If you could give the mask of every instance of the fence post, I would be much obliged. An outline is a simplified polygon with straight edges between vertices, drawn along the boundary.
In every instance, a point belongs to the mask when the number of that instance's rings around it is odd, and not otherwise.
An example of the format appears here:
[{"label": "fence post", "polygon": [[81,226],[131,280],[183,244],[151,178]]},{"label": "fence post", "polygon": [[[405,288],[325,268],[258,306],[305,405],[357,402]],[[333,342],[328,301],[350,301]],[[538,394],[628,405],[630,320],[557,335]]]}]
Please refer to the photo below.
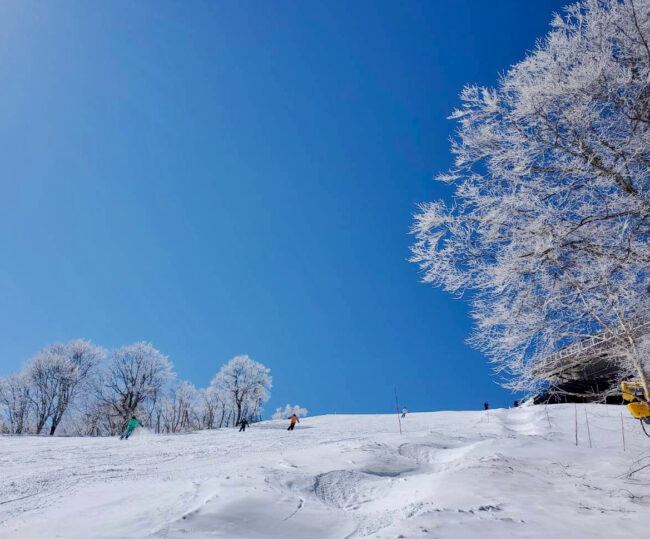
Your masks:
[{"label": "fence post", "polygon": [[623,450],[626,451],[626,446],[625,442],[624,429],[623,415],[621,411],[620,415],[621,419],[621,427],[623,446]]},{"label": "fence post", "polygon": [[400,435],[402,434],[401,421],[399,410],[398,399],[396,389],[396,387],[394,387],[395,397],[396,405],[396,409]]},{"label": "fence post", "polygon": [[575,445],[578,446],[578,435],[577,416],[577,405],[578,404],[574,403],[574,416],[575,436]]}]

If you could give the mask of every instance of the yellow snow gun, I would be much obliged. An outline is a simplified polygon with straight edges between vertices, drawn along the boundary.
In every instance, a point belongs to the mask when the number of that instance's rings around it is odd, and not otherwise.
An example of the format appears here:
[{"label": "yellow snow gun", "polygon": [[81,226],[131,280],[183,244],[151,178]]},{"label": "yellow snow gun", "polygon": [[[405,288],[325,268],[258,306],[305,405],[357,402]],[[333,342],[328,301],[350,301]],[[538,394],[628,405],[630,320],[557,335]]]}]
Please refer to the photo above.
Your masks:
[{"label": "yellow snow gun", "polygon": [[645,429],[644,423],[650,424],[650,404],[648,400],[648,396],[645,391],[641,381],[634,380],[630,381],[625,381],[621,383],[622,396],[627,405],[627,409],[634,418],[640,420],[644,433],[649,436]]}]

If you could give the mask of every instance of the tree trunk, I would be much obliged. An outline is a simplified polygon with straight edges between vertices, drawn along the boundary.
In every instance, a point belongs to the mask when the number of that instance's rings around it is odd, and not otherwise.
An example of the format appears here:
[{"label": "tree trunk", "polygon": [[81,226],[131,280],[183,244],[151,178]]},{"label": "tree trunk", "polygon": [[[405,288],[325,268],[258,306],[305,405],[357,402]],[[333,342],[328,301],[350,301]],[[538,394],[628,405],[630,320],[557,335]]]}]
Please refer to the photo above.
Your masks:
[{"label": "tree trunk", "polygon": [[239,423],[241,419],[242,411],[242,402],[238,400],[236,403],[237,409],[237,413],[235,425]]},{"label": "tree trunk", "polygon": [[47,418],[42,415],[38,417],[38,420],[36,428],[36,434],[40,434],[45,424]]},{"label": "tree trunk", "polygon": [[61,420],[63,415],[67,408],[67,401],[60,401],[58,406],[53,415],[52,414],[51,425],[49,435],[54,435],[56,429]]},{"label": "tree trunk", "polygon": [[638,375],[644,390],[646,403],[650,401],[650,386],[648,373],[644,370],[643,360],[640,356],[638,348],[632,335],[628,331],[627,338],[631,348],[630,355],[631,363]]},{"label": "tree trunk", "polygon": [[649,376],[643,367],[643,365],[635,349],[633,363],[641,382],[645,395],[646,402],[650,402],[650,391]]}]

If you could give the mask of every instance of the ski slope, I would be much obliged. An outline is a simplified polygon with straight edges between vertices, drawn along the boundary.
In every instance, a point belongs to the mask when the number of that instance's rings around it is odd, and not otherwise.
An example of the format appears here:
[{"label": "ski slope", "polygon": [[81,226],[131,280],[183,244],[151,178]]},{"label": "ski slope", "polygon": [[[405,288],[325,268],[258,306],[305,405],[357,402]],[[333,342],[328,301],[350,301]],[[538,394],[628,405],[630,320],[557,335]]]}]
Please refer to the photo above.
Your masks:
[{"label": "ski slope", "polygon": [[[627,478],[629,470],[650,463],[650,439],[644,437],[638,424],[625,416],[626,452],[622,446],[620,406],[578,405],[579,447],[575,446],[574,405],[560,405],[474,412],[411,413],[403,421],[403,435],[398,434],[396,415],[332,415],[303,419],[294,432],[286,432],[286,421],[259,422],[243,434],[234,429],[159,436],[142,431],[126,442],[115,438],[0,437],[0,538],[246,538],[449,538],[648,537],[650,533],[650,467]],[[589,448],[584,411],[588,413],[593,448]]]}]

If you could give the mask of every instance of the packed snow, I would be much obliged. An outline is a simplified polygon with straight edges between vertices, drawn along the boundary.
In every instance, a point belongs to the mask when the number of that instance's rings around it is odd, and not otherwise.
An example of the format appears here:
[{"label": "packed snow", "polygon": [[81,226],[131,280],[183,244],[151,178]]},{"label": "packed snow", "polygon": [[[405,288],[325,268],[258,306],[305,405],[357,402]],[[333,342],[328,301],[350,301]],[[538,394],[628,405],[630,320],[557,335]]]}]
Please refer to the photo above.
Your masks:
[{"label": "packed snow", "polygon": [[[4,538],[188,538],[309,538],[528,537],[647,537],[650,523],[650,467],[628,475],[650,461],[650,438],[645,438],[637,422],[624,415],[626,451],[621,430],[621,407],[598,405],[559,405],[463,412],[409,413],[402,421],[403,434],[399,434],[396,415],[333,415],[301,419],[295,431],[288,433],[286,420],[257,423],[241,434],[236,428],[183,434],[153,435],[142,429],[126,442],[115,438],[0,436],[0,536]],[[575,412],[577,410],[579,446],[575,446]]]}]

